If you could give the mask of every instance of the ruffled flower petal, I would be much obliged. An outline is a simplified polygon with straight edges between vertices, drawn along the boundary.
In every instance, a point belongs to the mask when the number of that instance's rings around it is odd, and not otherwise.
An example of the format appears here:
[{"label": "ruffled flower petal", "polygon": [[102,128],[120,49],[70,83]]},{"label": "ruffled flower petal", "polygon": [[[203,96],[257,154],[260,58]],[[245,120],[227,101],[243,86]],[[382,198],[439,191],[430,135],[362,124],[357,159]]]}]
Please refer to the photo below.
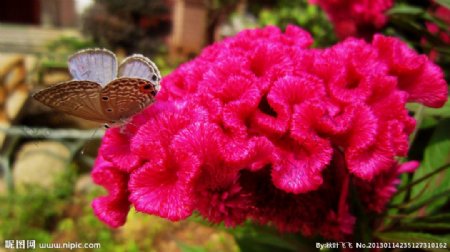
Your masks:
[{"label": "ruffled flower petal", "polygon": [[272,178],[275,186],[287,192],[296,193],[304,193],[316,189],[322,184],[323,180],[320,172],[325,169],[331,158],[333,151],[330,142],[321,138],[314,134],[310,134],[304,137],[294,136],[295,140],[291,139],[284,139],[282,143],[279,144],[277,149],[273,155],[275,160],[272,170]]},{"label": "ruffled flower petal", "polygon": [[102,141],[102,145],[98,153],[103,156],[107,160],[111,162],[119,169],[125,172],[130,172],[141,164],[141,160],[138,155],[137,155],[130,150],[130,137],[131,133],[118,127],[116,128],[112,128],[107,131]]},{"label": "ruffled flower petal", "polygon": [[349,147],[345,152],[345,155],[348,167],[351,172],[358,177],[369,181],[376,175],[392,166],[395,161],[395,151],[393,145],[392,147],[391,135],[388,128],[380,128],[379,134],[376,136],[375,141],[371,144],[362,148],[357,145]]},{"label": "ruffled flower petal", "polygon": [[395,38],[376,35],[373,40],[373,44],[378,50],[380,54],[380,59],[386,62],[389,67],[389,73],[398,78],[398,87],[409,94],[409,101],[418,102],[430,107],[441,107],[447,100],[448,91],[442,70],[424,55],[419,55],[405,44],[401,41]]},{"label": "ruffled flower petal", "polygon": [[132,151],[145,160],[158,160],[160,156],[164,154],[171,142],[174,135],[189,125],[191,121],[198,121],[206,120],[207,116],[207,112],[203,109],[199,108],[195,109],[191,109],[186,103],[161,103],[159,107],[157,106],[151,111],[147,111],[149,119],[146,123],[142,125],[132,140],[131,147]]},{"label": "ruffled flower petal", "polygon": [[195,203],[193,195],[193,189],[191,181],[199,167],[198,161],[195,158],[187,156],[179,156],[175,158],[167,158],[165,162],[155,163],[147,163],[140,168],[132,172],[130,176],[129,187],[130,195],[129,199],[133,204],[137,211],[155,215],[174,221],[182,220],[190,216],[193,212]]},{"label": "ruffled flower petal", "polygon": [[273,113],[266,113],[262,107],[255,113],[252,119],[254,127],[256,127],[261,131],[270,134],[275,134],[282,135],[288,130],[293,112],[294,106],[303,102],[309,99],[313,99],[325,96],[325,89],[324,85],[320,79],[312,75],[303,74],[299,76],[286,76],[277,80],[272,87],[267,96],[267,105]]},{"label": "ruffled flower petal", "polygon": [[100,156],[98,157],[91,175],[94,182],[95,183],[104,187],[108,190],[108,195],[96,198],[92,203],[93,210],[96,216],[105,223],[114,228],[122,225],[125,223],[128,212],[130,208],[130,203],[128,200],[128,194],[127,185],[129,175],[117,169],[109,162],[105,160]]}]

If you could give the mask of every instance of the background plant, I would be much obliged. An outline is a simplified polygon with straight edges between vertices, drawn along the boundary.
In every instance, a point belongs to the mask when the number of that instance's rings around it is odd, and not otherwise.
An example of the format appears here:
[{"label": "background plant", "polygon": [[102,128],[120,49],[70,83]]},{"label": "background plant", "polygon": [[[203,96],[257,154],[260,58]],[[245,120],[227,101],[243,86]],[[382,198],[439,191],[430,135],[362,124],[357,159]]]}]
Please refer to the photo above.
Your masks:
[{"label": "background plant", "polygon": [[165,37],[169,34],[171,22],[169,9],[165,1],[161,0],[150,1],[142,0],[123,1],[117,0],[96,0],[94,5],[85,13],[83,20],[83,30],[85,34],[91,37],[95,43],[101,46],[116,50],[120,48],[125,50],[126,54],[136,53],[138,52],[145,55],[150,56],[162,50],[164,46]]}]

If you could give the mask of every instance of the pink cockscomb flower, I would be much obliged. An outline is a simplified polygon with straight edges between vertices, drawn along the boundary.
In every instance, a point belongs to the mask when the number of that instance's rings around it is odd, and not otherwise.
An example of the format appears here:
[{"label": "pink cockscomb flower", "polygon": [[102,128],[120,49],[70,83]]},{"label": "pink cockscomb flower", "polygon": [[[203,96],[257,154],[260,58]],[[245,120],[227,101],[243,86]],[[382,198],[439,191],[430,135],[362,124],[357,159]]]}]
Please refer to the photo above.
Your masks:
[{"label": "pink cockscomb flower", "polygon": [[350,189],[357,192],[367,211],[380,212],[395,192],[398,174],[411,171],[416,167],[397,164],[397,157],[407,155],[408,139],[416,124],[405,108],[406,102],[417,102],[434,107],[443,106],[447,96],[447,87],[441,70],[424,56],[418,55],[399,40],[377,35],[372,43],[357,39],[350,39],[327,49],[311,49],[312,40],[309,34],[295,26],[288,26],[284,33],[275,27],[245,31],[207,48],[195,59],[182,65],[164,79],[156,102],[120,129],[110,129],[104,138],[93,174],[95,181],[109,190],[110,194],[93,202],[94,209],[99,218],[112,226],[122,225],[130,205],[140,212],[159,216],[175,221],[184,219],[196,212],[211,222],[234,226],[247,220],[273,225],[283,232],[299,232],[307,236],[319,235],[331,239],[345,239],[352,236],[356,220],[350,200]]},{"label": "pink cockscomb flower", "polygon": [[118,227],[124,224],[126,220],[126,217],[130,208],[130,204],[128,200],[128,183],[129,175],[126,173],[119,170],[111,163],[103,159],[103,158],[100,154],[96,161],[92,174],[93,181],[107,189],[109,194],[98,198],[93,201],[92,204],[94,211],[98,218],[112,227]]},{"label": "pink cockscomb flower", "polygon": [[387,23],[388,19],[384,12],[390,9],[393,4],[394,0],[309,0],[310,3],[317,4],[325,11],[328,17],[333,24],[336,33],[339,38],[344,39],[348,37],[353,37],[370,38],[375,32],[379,30]]}]

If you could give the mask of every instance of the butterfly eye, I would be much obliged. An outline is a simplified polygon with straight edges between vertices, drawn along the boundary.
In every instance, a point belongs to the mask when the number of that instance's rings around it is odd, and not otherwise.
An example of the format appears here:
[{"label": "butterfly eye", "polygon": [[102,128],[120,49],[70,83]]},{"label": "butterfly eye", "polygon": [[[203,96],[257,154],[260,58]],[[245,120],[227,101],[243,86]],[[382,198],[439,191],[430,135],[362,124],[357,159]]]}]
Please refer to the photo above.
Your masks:
[{"label": "butterfly eye", "polygon": [[157,81],[158,79],[158,77],[154,74],[153,73],[152,79],[153,81]]}]

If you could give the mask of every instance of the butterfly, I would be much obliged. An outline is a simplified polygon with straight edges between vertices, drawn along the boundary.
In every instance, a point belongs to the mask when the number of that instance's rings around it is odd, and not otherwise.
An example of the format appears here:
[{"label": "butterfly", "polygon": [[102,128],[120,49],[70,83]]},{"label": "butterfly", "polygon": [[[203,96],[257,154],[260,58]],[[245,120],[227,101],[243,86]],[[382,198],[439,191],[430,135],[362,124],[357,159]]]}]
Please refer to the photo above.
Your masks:
[{"label": "butterfly", "polygon": [[122,123],[154,102],[156,94],[160,89],[161,75],[156,65],[150,59],[139,54],[135,54],[124,59],[118,67],[116,55],[108,49],[83,49],[68,58],[68,67],[73,79],[50,87],[35,93],[32,97],[40,102],[52,108],[83,119],[104,123],[107,128],[111,125]]}]

